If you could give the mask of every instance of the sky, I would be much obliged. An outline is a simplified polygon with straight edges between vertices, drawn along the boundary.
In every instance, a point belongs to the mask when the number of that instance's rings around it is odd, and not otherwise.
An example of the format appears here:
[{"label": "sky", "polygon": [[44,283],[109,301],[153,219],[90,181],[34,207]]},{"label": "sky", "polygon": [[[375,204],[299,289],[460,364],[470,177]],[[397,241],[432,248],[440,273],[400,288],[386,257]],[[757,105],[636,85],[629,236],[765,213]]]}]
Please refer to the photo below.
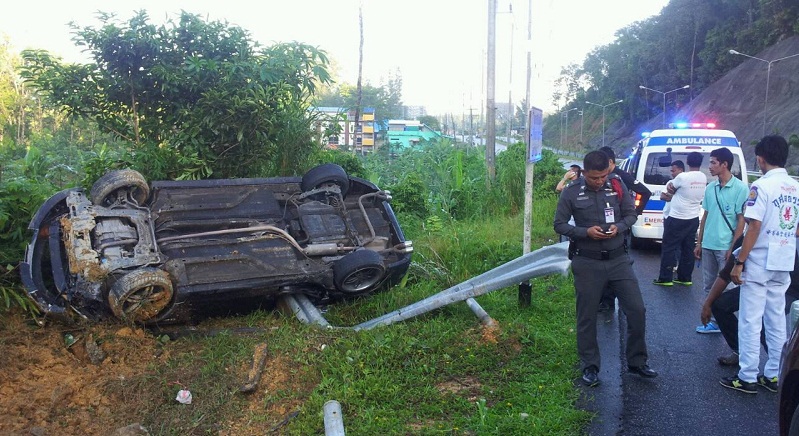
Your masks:
[{"label": "sky", "polygon": [[[45,49],[69,62],[84,62],[88,60],[74,44],[68,23],[73,22],[80,27],[99,26],[97,11],[114,13],[125,21],[137,10],[146,10],[153,24],[160,24],[178,16],[181,10],[199,15],[208,20],[224,21],[247,30],[253,39],[265,47],[277,42],[299,41],[324,49],[334,62],[336,81],[353,84],[357,82],[359,34],[358,9],[363,8],[364,43],[363,80],[375,86],[386,83],[390,73],[400,72],[403,104],[424,106],[431,115],[476,113],[486,106],[486,63],[488,0],[263,0],[259,2],[238,0],[124,0],[41,0],[32,4],[17,1],[4,5],[0,20],[0,36],[5,36],[15,50],[30,48]],[[669,0],[497,0],[496,64],[495,101],[519,105],[526,93],[527,51],[531,50],[532,75],[530,83],[532,105],[550,112],[555,110],[552,101],[552,85],[562,68],[570,63],[580,63],[593,48],[612,42],[616,30],[659,13]],[[532,39],[528,41],[528,3],[532,3]]]}]

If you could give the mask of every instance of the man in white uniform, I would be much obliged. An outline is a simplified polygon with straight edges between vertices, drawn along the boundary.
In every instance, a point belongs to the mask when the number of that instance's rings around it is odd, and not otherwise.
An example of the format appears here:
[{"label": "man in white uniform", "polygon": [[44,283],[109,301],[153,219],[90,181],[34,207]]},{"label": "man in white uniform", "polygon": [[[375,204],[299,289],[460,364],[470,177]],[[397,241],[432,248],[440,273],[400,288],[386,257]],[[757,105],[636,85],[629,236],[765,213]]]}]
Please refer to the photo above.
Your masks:
[{"label": "man in white uniform", "polygon": [[[790,283],[790,273],[794,268],[794,255],[796,248],[797,220],[799,216],[799,184],[788,175],[784,167],[787,161],[789,146],[783,136],[765,136],[755,147],[756,160],[764,175],[751,185],[744,216],[748,224],[742,246],[737,253],[731,277],[736,284],[741,284],[738,326],[739,350],[739,370],[738,375],[721,379],[721,384],[725,387],[747,393],[757,393],[757,384],[761,385],[776,393],[781,351],[786,340],[785,293]],[[765,328],[768,356],[762,375],[759,375],[759,361],[761,324]]]},{"label": "man in white uniform", "polygon": [[692,275],[694,268],[694,258],[693,254],[697,229],[698,229],[701,204],[707,184],[707,178],[704,173],[699,170],[703,157],[701,153],[691,151],[686,159],[690,171],[678,174],[674,179],[667,184],[668,192],[673,194],[670,203],[668,218],[664,219],[659,277],[652,282],[661,286],[673,286],[673,276],[676,256],[679,251],[678,277],[676,283],[688,286],[692,284]]}]

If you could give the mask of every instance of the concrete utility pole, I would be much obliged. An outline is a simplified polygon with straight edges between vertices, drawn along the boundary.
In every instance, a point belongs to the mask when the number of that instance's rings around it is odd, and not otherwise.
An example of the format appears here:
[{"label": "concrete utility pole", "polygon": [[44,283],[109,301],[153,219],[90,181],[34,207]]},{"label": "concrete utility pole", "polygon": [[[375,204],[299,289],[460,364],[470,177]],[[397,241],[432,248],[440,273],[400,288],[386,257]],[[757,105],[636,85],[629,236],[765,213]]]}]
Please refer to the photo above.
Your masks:
[{"label": "concrete utility pole", "polygon": [[488,0],[488,30],[487,53],[487,73],[486,122],[486,131],[485,136],[486,144],[485,157],[487,168],[487,178],[486,182],[488,187],[492,185],[496,177],[495,162],[496,122],[495,89],[496,49],[496,22],[497,0]]},{"label": "concrete utility pole", "polygon": [[508,110],[509,114],[508,118],[507,137],[508,146],[511,142],[512,126],[515,113],[512,98],[513,74],[513,43],[515,28],[515,19],[513,13],[512,2],[509,6],[509,12],[511,15],[511,28],[510,51],[509,81],[508,102]]},{"label": "concrete utility pole", "polygon": [[[526,89],[525,98],[527,103],[526,126],[526,132],[525,143],[527,147],[527,156],[529,157],[531,153],[531,118],[530,113],[532,105],[531,100],[531,90],[532,62],[531,58],[532,40],[532,0],[528,0],[528,25],[526,55],[527,62],[526,77]],[[523,246],[523,253],[526,254],[530,252],[531,248],[531,240],[533,196],[534,163],[526,161],[525,188],[524,225]],[[520,287],[520,301],[524,301],[526,296],[522,297],[522,290]]]},{"label": "concrete utility pole", "polygon": [[[533,206],[533,196],[534,162],[530,161],[531,150],[532,108],[530,91],[531,87],[531,75],[532,63],[531,59],[532,39],[532,0],[528,0],[528,16],[527,53],[526,90],[525,96],[527,104],[526,135],[525,142],[527,146],[527,151],[525,161],[525,194],[523,244],[523,254],[530,253],[531,247],[532,214]],[[520,283],[518,287],[518,299],[520,307],[529,307],[531,303],[531,285],[529,279]]]},{"label": "concrete utility pole", "polygon": [[360,120],[361,116],[362,92],[362,80],[363,58],[363,46],[364,42],[363,31],[363,25],[362,2],[359,6],[359,30],[360,34],[359,47],[359,58],[357,84],[356,86],[357,90],[355,117],[355,140],[353,145],[352,154],[355,155],[359,144],[358,141],[361,140],[361,150],[363,150],[362,136],[362,128]]},{"label": "concrete utility pole", "polygon": [[470,139],[470,145],[473,146],[475,145],[474,138],[475,134],[474,130],[473,121],[474,114],[473,113],[473,108],[469,108],[469,119]]}]

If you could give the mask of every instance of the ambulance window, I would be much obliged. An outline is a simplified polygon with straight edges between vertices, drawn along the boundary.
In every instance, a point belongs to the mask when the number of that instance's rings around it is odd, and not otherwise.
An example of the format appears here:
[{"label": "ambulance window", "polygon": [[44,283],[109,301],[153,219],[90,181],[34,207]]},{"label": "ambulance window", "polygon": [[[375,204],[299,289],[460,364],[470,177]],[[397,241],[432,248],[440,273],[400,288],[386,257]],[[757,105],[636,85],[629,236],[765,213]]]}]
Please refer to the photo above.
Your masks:
[{"label": "ambulance window", "polygon": [[[651,153],[646,157],[646,165],[644,175],[644,183],[655,185],[664,185],[671,179],[670,170],[670,162],[677,160],[681,160],[686,166],[687,172],[687,158],[688,152],[682,151],[670,153],[670,160],[667,152]],[[710,153],[703,153],[703,160],[700,169],[707,177],[709,182],[715,178],[710,175],[708,167],[709,167]],[[742,180],[742,174],[739,156],[734,155],[734,162],[731,171],[734,176]]]},{"label": "ambulance window", "polygon": [[677,160],[681,160],[685,163],[685,155],[682,156],[678,153],[674,153],[668,154],[664,152],[662,153],[650,153],[646,158],[646,164],[644,174],[644,183],[654,185],[664,185],[671,179],[670,170],[670,162]]},{"label": "ambulance window", "polygon": [[742,179],[742,174],[739,156],[735,155],[733,155],[734,159],[732,169],[731,167],[731,172],[733,176],[744,181],[745,182],[749,182],[747,181]]}]

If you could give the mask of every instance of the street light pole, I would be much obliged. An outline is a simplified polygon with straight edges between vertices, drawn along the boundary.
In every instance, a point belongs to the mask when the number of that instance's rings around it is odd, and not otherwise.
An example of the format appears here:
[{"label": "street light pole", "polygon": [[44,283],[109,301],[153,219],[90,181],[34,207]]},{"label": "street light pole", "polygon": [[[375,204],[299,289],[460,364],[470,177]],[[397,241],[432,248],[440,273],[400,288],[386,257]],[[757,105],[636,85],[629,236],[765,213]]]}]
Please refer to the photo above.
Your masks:
[{"label": "street light pole", "polygon": [[667,124],[666,121],[666,95],[670,93],[684,89],[690,88],[690,85],[686,85],[666,92],[661,91],[646,87],[642,85],[639,85],[639,88],[659,93],[662,95],[663,101],[663,128],[665,128]]},{"label": "street light pole", "polygon": [[799,53],[769,61],[764,59],[739,52],[731,48],[728,53],[735,55],[739,55],[747,57],[761,61],[767,63],[767,76],[765,94],[764,102],[762,136],[760,137],[765,137],[768,102],[769,86],[771,66],[773,63],[798,56],[799,56]]},{"label": "street light pole", "polygon": [[583,141],[583,135],[584,115],[584,110],[581,110],[579,113],[581,117],[580,139],[580,144],[582,148],[584,146]]},{"label": "street light pole", "polygon": [[604,148],[605,144],[605,109],[610,106],[623,102],[623,99],[622,99],[606,105],[602,105],[588,101],[584,102],[587,104],[594,105],[602,108],[602,145]]},{"label": "street light pole", "polygon": [[578,110],[578,108],[573,108],[571,109],[570,109],[565,112],[566,120],[566,124],[565,131],[564,129],[566,140],[567,146],[568,148],[569,140],[568,136],[569,126],[569,112],[576,110]]}]

